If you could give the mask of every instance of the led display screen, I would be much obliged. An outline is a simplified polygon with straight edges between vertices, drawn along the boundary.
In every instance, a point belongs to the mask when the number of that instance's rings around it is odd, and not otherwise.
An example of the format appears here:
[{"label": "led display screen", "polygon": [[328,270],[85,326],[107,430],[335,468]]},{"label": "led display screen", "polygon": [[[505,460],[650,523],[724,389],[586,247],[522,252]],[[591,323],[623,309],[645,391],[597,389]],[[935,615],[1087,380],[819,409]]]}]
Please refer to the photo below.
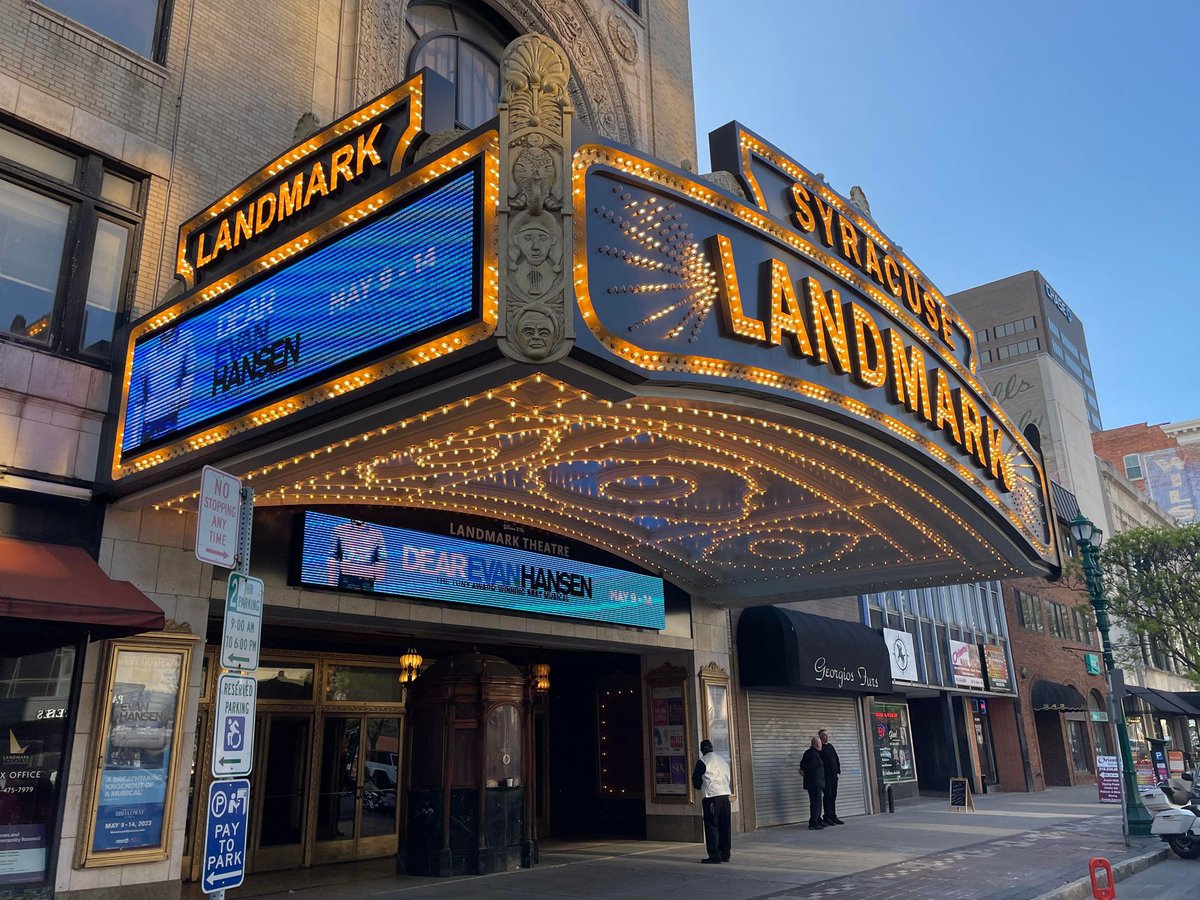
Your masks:
[{"label": "led display screen", "polygon": [[545,554],[409,530],[308,511],[304,513],[300,576],[302,584],[351,591],[411,597],[562,616],[656,629],[665,628],[664,581],[648,575]]},{"label": "led display screen", "polygon": [[477,173],[472,169],[257,281],[138,341],[133,351],[121,449],[124,454],[177,437],[309,380],[469,315],[476,309]]}]

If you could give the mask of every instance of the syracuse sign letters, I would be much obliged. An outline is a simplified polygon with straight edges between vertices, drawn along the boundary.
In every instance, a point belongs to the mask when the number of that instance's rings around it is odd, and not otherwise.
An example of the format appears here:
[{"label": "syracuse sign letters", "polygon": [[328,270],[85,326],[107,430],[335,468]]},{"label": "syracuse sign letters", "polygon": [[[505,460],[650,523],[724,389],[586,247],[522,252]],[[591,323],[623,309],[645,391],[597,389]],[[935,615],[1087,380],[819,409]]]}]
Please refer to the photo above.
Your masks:
[{"label": "syracuse sign letters", "polygon": [[592,144],[578,148],[575,163],[577,285],[582,319],[605,348],[644,373],[685,373],[707,383],[735,381],[880,428],[888,437],[917,447],[971,482],[995,505],[1004,505],[1043,540],[1046,481],[1036,454],[975,378],[975,335],[921,272],[877,227],[871,219],[794,161],[734,123],[713,134],[713,167],[725,170],[724,190],[630,153]]}]

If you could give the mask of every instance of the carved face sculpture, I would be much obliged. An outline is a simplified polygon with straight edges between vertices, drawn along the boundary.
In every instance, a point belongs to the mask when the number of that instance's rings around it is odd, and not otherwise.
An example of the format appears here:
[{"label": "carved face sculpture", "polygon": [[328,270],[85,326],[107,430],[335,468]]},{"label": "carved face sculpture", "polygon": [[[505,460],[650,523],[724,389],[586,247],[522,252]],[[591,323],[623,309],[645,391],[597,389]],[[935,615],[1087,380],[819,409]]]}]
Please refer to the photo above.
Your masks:
[{"label": "carved face sculpture", "polygon": [[518,236],[519,247],[525,259],[533,266],[539,266],[547,260],[554,241],[549,231],[536,225],[531,225],[521,232]]},{"label": "carved face sculpture", "polygon": [[546,311],[536,308],[530,308],[523,311],[518,319],[518,339],[522,348],[530,358],[541,359],[548,355],[556,342],[557,329],[553,320]]}]

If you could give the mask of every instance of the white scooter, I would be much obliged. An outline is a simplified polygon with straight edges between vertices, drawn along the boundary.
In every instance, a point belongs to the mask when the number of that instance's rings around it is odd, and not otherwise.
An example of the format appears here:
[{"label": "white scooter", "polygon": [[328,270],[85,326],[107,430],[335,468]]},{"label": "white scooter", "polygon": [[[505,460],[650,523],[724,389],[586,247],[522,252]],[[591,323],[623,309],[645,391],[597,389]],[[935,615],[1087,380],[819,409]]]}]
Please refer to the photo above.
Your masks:
[{"label": "white scooter", "polygon": [[[1168,844],[1174,853],[1184,859],[1200,859],[1200,793],[1196,792],[1192,775],[1185,774],[1181,778],[1194,784],[1188,795],[1186,805],[1164,809],[1154,816],[1151,827],[1151,833],[1157,835]],[[1176,795],[1171,800],[1185,799]]]}]

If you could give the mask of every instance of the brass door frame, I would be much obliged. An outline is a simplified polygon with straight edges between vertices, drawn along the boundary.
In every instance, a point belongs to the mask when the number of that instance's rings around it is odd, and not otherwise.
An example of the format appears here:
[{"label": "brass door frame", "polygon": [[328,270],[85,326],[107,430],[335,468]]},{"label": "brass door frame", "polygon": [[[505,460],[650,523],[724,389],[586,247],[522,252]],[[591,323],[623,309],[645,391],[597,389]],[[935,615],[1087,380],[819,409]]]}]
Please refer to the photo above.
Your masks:
[{"label": "brass door frame", "polygon": [[[404,710],[373,705],[355,709],[340,701],[336,706],[326,707],[320,711],[312,744],[305,866],[383,857],[394,855],[398,848],[401,804],[400,785],[403,780],[405,723]],[[353,836],[347,840],[318,841],[316,834],[323,746],[327,721],[334,718],[359,720],[359,730],[356,770],[358,781],[354,795],[355,810]],[[366,739],[367,723],[371,718],[395,718],[398,723],[397,748],[397,801],[393,810],[395,821],[391,834],[363,837],[362,832],[362,819],[364,807],[366,759],[368,744]]]},{"label": "brass door frame", "polygon": [[[312,791],[310,766],[312,758],[311,745],[315,731],[315,713],[281,709],[262,712],[258,714],[254,771],[251,777],[251,833],[247,854],[248,872],[253,873],[276,871],[298,868],[304,864],[308,831],[309,797]],[[298,843],[264,848],[260,844],[265,794],[263,787],[267,754],[270,744],[270,733],[276,719],[290,719],[306,722],[308,726],[310,746],[306,761],[305,788],[301,829]]]}]

